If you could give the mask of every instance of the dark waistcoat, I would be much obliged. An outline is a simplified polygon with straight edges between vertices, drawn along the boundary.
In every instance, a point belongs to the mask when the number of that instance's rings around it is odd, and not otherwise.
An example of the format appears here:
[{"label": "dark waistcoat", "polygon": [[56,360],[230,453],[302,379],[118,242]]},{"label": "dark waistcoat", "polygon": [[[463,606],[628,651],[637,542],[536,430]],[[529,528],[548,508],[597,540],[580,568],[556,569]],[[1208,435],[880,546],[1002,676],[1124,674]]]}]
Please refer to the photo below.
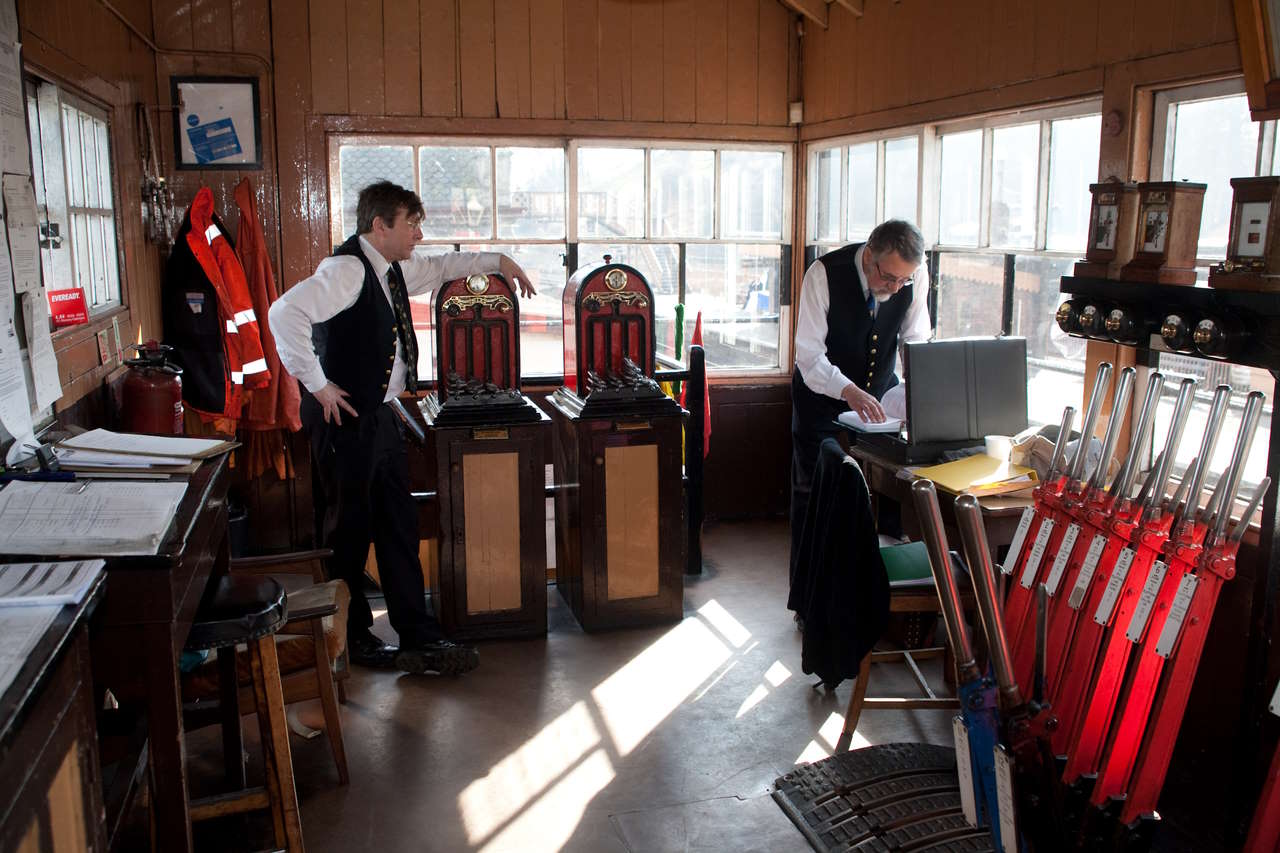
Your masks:
[{"label": "dark waistcoat", "polygon": [[[903,287],[887,301],[878,304],[873,317],[866,304],[855,263],[855,254],[862,244],[854,244],[831,252],[819,259],[826,269],[830,301],[827,315],[828,329],[825,341],[827,357],[847,378],[879,399],[898,382],[894,370],[900,326],[912,301],[914,283]],[[848,408],[844,402],[813,391],[805,385],[798,366],[793,373],[792,391],[793,405],[804,424],[813,425],[831,420]]]},{"label": "dark waistcoat", "polygon": [[[385,297],[380,283],[356,236],[352,236],[335,251],[335,256],[351,256],[360,260],[364,270],[364,277],[360,294],[354,304],[328,320],[313,327],[313,344],[326,377],[349,394],[348,402],[362,415],[375,409],[383,402],[394,362],[398,329],[395,313]],[[320,410],[311,395],[306,394],[303,409],[304,420],[310,420]],[[399,265],[392,263],[392,268],[399,277]]]}]

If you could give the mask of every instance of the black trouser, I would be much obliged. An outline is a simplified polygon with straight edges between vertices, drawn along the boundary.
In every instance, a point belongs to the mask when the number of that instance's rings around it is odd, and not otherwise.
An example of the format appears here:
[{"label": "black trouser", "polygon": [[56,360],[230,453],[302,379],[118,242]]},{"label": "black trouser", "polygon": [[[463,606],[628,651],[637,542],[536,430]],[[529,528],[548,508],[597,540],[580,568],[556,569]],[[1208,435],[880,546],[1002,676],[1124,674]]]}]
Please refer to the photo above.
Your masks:
[{"label": "black trouser", "polygon": [[364,571],[370,540],[374,544],[378,570],[390,622],[404,647],[444,638],[441,626],[426,608],[423,574],[418,554],[419,543],[417,509],[410,495],[407,460],[403,439],[403,425],[390,406],[383,404],[357,418],[344,413],[342,426],[321,423],[313,427],[311,435],[316,481],[314,485],[322,544],[334,551],[328,565],[330,577],[345,579],[352,592],[347,624],[349,636],[370,629],[372,613],[362,592]]}]

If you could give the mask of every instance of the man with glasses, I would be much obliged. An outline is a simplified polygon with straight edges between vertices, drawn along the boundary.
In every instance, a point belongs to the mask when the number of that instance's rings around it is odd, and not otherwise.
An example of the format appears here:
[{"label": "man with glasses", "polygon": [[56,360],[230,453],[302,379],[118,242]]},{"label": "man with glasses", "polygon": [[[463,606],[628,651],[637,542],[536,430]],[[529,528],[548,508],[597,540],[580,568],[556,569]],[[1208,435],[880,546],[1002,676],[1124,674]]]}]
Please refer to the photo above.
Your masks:
[{"label": "man with glasses", "polygon": [[904,342],[927,340],[931,332],[927,304],[928,277],[923,262],[924,243],[920,230],[904,220],[888,220],[875,228],[865,243],[846,246],[822,256],[809,267],[802,282],[796,329],[796,363],[792,383],[792,427],[793,447],[791,508],[792,574],[794,578],[797,545],[804,521],[821,441],[838,433],[834,419],[847,409],[857,412],[865,421],[880,422],[885,419],[881,398],[899,382],[895,369]]},{"label": "man with glasses", "polygon": [[[351,593],[348,621],[348,647],[353,663],[417,673],[461,674],[478,666],[477,650],[447,641],[438,621],[426,609],[415,504],[410,494],[402,424],[390,404],[404,391],[417,390],[417,346],[408,297],[434,292],[442,283],[475,274],[499,273],[517,285],[525,298],[534,294],[528,275],[509,256],[495,253],[451,253],[429,257],[415,254],[424,208],[417,194],[385,180],[363,188],[357,200],[357,231],[308,277],[288,290],[272,306],[268,316],[282,365],[304,385],[300,416],[310,431],[321,542],[334,551],[328,567],[330,576],[347,580]],[[371,632],[373,616],[361,589],[369,542],[373,542],[389,620],[399,637],[400,647],[384,643]]]}]

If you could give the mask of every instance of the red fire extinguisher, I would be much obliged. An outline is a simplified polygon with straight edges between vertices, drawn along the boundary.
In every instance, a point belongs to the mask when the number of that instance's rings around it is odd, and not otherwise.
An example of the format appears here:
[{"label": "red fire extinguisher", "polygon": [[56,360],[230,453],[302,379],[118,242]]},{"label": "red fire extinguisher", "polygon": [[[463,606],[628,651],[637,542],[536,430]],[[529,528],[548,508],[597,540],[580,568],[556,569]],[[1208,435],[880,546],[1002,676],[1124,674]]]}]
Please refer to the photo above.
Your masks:
[{"label": "red fire extinguisher", "polygon": [[173,348],[152,340],[144,344],[132,346],[138,353],[137,357],[125,361],[130,370],[123,383],[122,394],[122,418],[125,431],[161,435],[181,435],[184,431],[184,413],[182,399],[181,368],[168,362],[167,355]]}]

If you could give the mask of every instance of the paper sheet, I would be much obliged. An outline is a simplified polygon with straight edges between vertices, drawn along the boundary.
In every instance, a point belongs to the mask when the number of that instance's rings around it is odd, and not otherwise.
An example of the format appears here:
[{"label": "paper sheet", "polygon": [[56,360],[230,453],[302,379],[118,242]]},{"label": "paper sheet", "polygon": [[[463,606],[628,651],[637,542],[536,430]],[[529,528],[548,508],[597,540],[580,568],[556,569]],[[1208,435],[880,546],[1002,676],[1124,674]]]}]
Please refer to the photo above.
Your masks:
[{"label": "paper sheet", "polygon": [[21,438],[32,433],[31,406],[21,357],[20,344],[14,322],[14,297],[7,245],[4,240],[0,240],[0,421],[10,435]]},{"label": "paper sheet", "polygon": [[105,561],[99,558],[79,561],[0,564],[0,607],[79,604],[105,565]]},{"label": "paper sheet", "polygon": [[847,411],[840,414],[837,419],[840,423],[860,432],[875,433],[896,433],[901,429],[902,423],[901,419],[890,417],[881,422],[865,421],[857,412]]},{"label": "paper sheet", "polygon": [[32,482],[14,481],[0,490],[0,552],[18,554],[99,556],[156,554],[188,486],[185,482],[136,482],[114,481]]},{"label": "paper sheet", "polygon": [[94,429],[60,442],[63,446],[81,449],[152,455],[183,456],[190,459],[212,454],[235,446],[233,442],[217,439],[144,435],[131,433],[118,433],[103,429]]},{"label": "paper sheet", "polygon": [[0,171],[13,174],[30,175],[30,146],[26,122],[25,100],[22,79],[20,48],[19,43],[6,39],[0,42]]},{"label": "paper sheet", "polygon": [[22,294],[24,320],[35,391],[36,410],[42,410],[50,406],[62,396],[63,391],[59,375],[57,362],[51,339],[50,322],[47,297],[42,287],[34,291]]},{"label": "paper sheet", "polygon": [[30,177],[25,175],[3,174],[3,190],[8,240],[14,279],[14,289],[21,294],[40,289],[41,281],[39,247],[39,219],[33,185]]},{"label": "paper sheet", "polygon": [[32,650],[51,625],[61,609],[59,605],[33,607],[0,607],[0,696],[5,692],[26,662]]}]

